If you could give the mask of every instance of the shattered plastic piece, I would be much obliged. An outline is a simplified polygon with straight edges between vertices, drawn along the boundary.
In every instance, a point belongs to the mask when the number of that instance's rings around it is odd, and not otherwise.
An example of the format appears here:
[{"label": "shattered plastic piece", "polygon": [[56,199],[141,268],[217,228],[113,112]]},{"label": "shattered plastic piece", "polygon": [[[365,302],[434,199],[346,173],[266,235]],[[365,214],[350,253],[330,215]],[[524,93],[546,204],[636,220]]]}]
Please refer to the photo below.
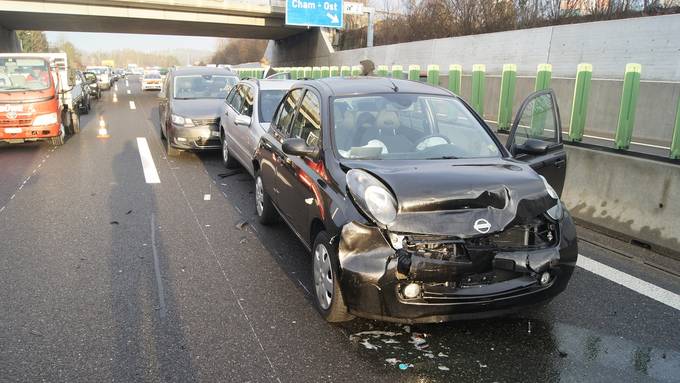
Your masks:
[{"label": "shattered plastic piece", "polygon": [[488,366],[488,365],[481,363],[478,359],[477,362],[480,368],[487,368]]},{"label": "shattered plastic piece", "polygon": [[133,211],[134,210],[129,210],[124,214],[128,215],[132,213]]},{"label": "shattered plastic piece", "polygon": [[444,352],[438,352],[440,353],[436,356],[441,357],[448,357],[448,355],[443,353]]},{"label": "shattered plastic piece", "polygon": [[407,370],[408,368],[412,368],[413,366],[412,364],[402,363],[399,364],[399,369],[402,370]]},{"label": "shattered plastic piece", "polygon": [[396,358],[388,358],[384,360],[391,365],[395,365],[400,361]]},{"label": "shattered plastic piece", "polygon": [[403,327],[405,332],[410,333],[411,331],[411,329],[409,325],[404,325]]},{"label": "shattered plastic piece", "polygon": [[387,344],[399,344],[400,342],[394,339],[390,339],[392,338],[388,339],[382,339],[382,343],[383,342]]},{"label": "shattered plastic piece", "polygon": [[442,371],[449,371],[450,369],[448,367],[444,366],[440,366],[442,365],[438,366],[438,369]]},{"label": "shattered plastic piece", "polygon": [[364,339],[363,342],[359,343],[362,345],[367,349],[372,350],[378,350],[379,347],[370,343],[367,339]]},{"label": "shattered plastic piece", "polygon": [[239,174],[243,171],[240,169],[236,169],[229,172],[218,174],[219,177],[223,179],[237,174]]},{"label": "shattered plastic piece", "polygon": [[43,335],[43,334],[36,330],[30,330],[30,334],[35,336],[39,336],[42,337]]},{"label": "shattered plastic piece", "polygon": [[398,333],[389,331],[372,330],[370,331],[364,331],[353,334],[353,336],[359,336],[372,335],[385,336],[392,337],[402,335],[402,333]]},{"label": "shattered plastic piece", "polygon": [[244,228],[248,225],[248,221],[242,221],[238,223],[237,222],[236,227],[240,230],[244,230]]},{"label": "shattered plastic piece", "polygon": [[117,221],[111,221],[110,224],[113,225],[119,225],[119,222]]}]

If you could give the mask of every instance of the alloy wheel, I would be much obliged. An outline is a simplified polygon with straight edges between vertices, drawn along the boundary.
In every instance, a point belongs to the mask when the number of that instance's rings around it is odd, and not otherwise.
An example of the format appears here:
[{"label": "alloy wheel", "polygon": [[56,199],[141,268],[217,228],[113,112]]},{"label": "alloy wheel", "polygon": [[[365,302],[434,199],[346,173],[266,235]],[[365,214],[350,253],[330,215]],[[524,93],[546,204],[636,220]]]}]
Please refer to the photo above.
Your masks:
[{"label": "alloy wheel", "polygon": [[328,251],[323,243],[320,243],[316,248],[314,252],[314,280],[316,293],[318,301],[322,309],[327,310],[331,305],[333,297],[334,286],[331,261]]},{"label": "alloy wheel", "polygon": [[264,193],[263,188],[262,181],[261,177],[258,176],[256,180],[256,190],[255,194],[256,200],[256,204],[257,212],[259,216],[262,216],[264,209]]}]

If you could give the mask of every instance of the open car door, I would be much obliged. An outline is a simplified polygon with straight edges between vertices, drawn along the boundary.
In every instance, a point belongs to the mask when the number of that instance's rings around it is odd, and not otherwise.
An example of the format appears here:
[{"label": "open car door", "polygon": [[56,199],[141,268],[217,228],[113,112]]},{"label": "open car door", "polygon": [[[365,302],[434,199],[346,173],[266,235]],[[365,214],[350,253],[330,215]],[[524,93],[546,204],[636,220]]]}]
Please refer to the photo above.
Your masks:
[{"label": "open car door", "polygon": [[522,104],[514,120],[506,145],[511,154],[518,160],[529,164],[533,169],[544,177],[560,196],[561,195],[565,180],[567,160],[562,140],[560,116],[554,92],[550,89],[532,93]]}]

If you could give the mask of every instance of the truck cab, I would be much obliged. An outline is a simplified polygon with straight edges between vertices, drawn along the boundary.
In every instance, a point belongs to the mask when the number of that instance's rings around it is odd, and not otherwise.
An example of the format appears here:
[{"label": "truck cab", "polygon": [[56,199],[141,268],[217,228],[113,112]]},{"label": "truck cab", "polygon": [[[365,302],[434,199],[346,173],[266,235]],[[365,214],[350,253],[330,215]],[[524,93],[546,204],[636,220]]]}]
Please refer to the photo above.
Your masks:
[{"label": "truck cab", "polygon": [[65,130],[62,118],[65,107],[60,98],[59,90],[61,86],[59,82],[59,77],[51,63],[49,58],[37,55],[23,54],[0,54],[0,141],[10,143],[19,143],[45,140],[49,141],[54,145],[60,145],[64,144]]}]

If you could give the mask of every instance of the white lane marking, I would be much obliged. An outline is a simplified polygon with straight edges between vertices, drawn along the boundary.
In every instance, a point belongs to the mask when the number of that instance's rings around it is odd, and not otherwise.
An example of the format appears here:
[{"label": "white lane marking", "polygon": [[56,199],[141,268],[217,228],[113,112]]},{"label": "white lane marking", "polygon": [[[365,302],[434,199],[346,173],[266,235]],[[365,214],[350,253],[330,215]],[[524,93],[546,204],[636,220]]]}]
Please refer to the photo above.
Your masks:
[{"label": "white lane marking", "polygon": [[128,93],[126,94],[131,94],[131,91],[129,90],[125,91]]},{"label": "white lane marking", "polygon": [[151,155],[147,140],[143,137],[137,137],[138,148],[145,178],[147,183],[160,183],[160,181],[155,164]]},{"label": "white lane marking", "polygon": [[125,82],[125,86],[128,87],[129,85],[129,83],[127,79]]},{"label": "white lane marking", "polygon": [[129,101],[129,106],[131,110],[135,110],[136,108],[135,102],[133,101]]},{"label": "white lane marking", "polygon": [[159,315],[161,320],[165,319],[167,310],[165,300],[160,268],[159,264],[159,260],[156,242],[156,235],[155,216],[153,212],[151,215],[151,244],[153,256],[155,278],[156,278],[158,294],[159,304]]},{"label": "white lane marking", "polygon": [[586,270],[623,286],[636,292],[680,311],[680,295],[674,293],[621,271],[579,254],[576,265]]},{"label": "white lane marking", "polygon": [[5,206],[1,206],[3,207],[0,207],[0,212],[4,211],[5,210]]},{"label": "white lane marking", "polygon": [[16,194],[12,194],[12,197],[11,195],[10,200],[13,200],[15,198]]},{"label": "white lane marking", "polygon": [[204,198],[202,198],[206,201],[210,201],[211,199],[211,194],[204,194]]}]

